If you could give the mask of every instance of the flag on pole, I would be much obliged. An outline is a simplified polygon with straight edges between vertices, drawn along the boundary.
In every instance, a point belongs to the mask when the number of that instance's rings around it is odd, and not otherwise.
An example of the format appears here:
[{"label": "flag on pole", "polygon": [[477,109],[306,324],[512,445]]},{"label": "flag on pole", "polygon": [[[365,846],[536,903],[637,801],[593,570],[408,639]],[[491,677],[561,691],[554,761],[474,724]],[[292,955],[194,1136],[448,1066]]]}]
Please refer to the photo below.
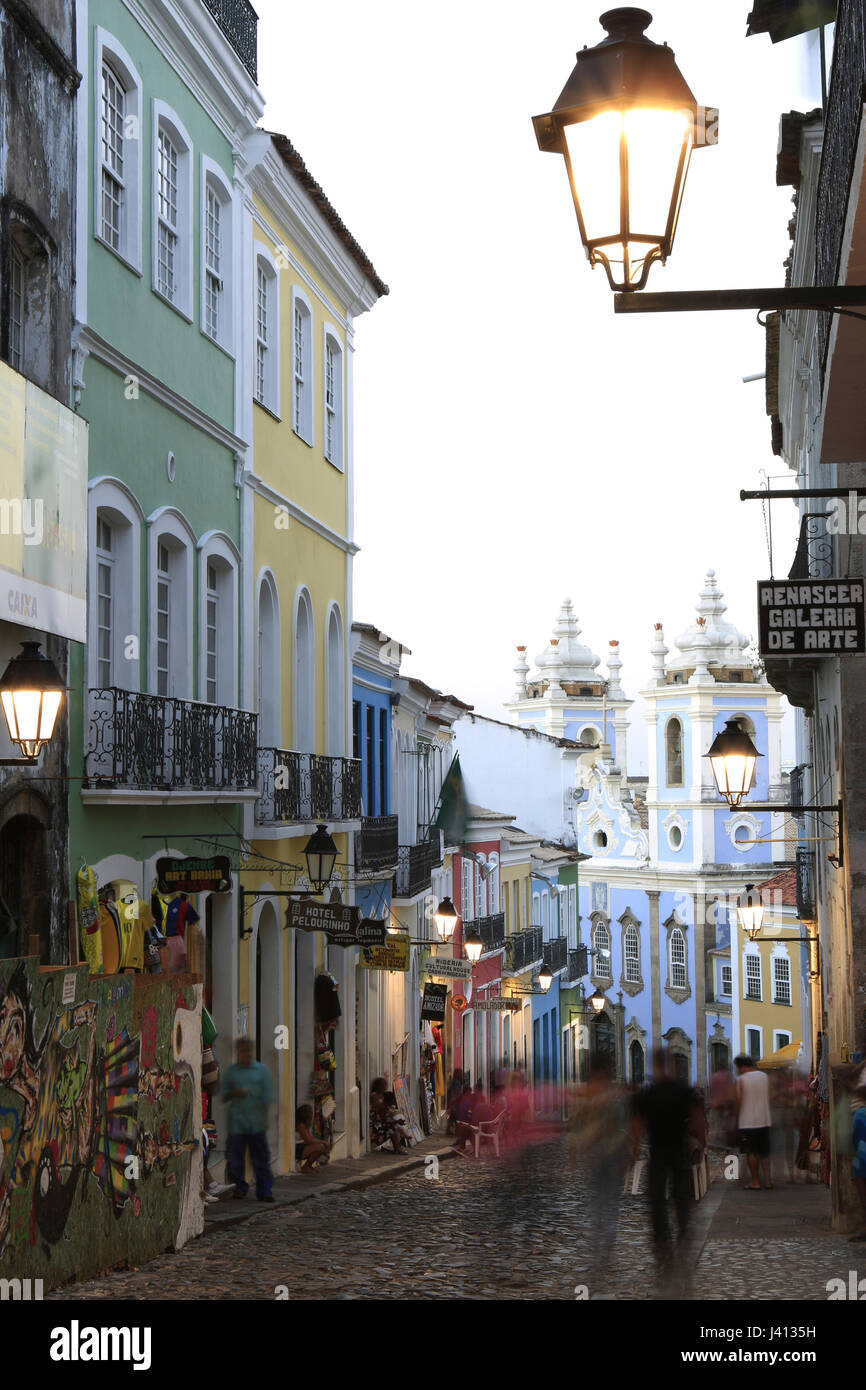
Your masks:
[{"label": "flag on pole", "polygon": [[440,793],[438,812],[434,820],[434,826],[444,832],[445,845],[460,846],[465,840],[468,821],[468,805],[464,780],[461,772],[459,754],[454,758],[444,779]]}]

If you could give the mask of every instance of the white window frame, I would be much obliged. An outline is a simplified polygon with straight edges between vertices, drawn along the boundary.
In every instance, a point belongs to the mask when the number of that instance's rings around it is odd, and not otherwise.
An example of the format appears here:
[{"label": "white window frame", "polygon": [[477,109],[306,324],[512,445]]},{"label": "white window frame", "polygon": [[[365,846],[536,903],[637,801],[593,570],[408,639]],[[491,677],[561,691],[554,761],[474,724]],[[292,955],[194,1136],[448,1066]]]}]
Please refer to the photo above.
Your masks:
[{"label": "white window frame", "polygon": [[788,1030],[774,1030],[773,1039],[773,1051],[776,1052],[782,1048],[791,1045],[793,1040],[792,1033]]},{"label": "white window frame", "polygon": [[[256,710],[259,716],[259,745],[265,747],[282,747],[282,631],[278,588],[272,571],[264,568],[259,574],[256,587]],[[273,617],[270,650],[267,654],[264,649],[265,635],[262,624],[262,596],[265,591],[269,594]]]},{"label": "white window frame", "polygon": [[[641,971],[641,946],[640,933],[637,927],[633,922],[629,922],[623,933],[623,977],[627,983],[639,984],[642,978]],[[635,951],[633,955],[629,953],[629,943],[632,939],[635,944]],[[630,964],[635,972],[630,974]]]},{"label": "white window frame", "polygon": [[133,692],[140,689],[140,649],[137,656],[126,656],[136,648],[126,642],[130,637],[140,642],[141,620],[141,536],[144,514],[133,494],[121,480],[101,476],[92,480],[89,485],[88,512],[88,611],[87,684],[90,689],[100,688],[98,678],[98,605],[95,600],[98,589],[97,571],[100,557],[96,545],[97,513],[103,511],[115,534],[114,570],[115,574],[111,662],[113,687]]},{"label": "white window frame", "polygon": [[[328,608],[325,624],[325,667],[326,679],[325,706],[327,714],[326,741],[326,751],[329,756],[341,757],[346,755],[346,661],[345,626],[340,605],[333,601]],[[408,756],[393,760],[392,769],[399,767],[400,775],[397,789],[398,797],[405,809],[407,794],[411,795],[405,784],[414,760]],[[339,650],[335,652],[332,646],[332,632],[336,629]],[[404,808],[404,823],[412,819]]]},{"label": "white window frame", "polygon": [[[684,990],[689,988],[688,963],[688,946],[685,933],[681,927],[677,925],[671,929],[668,944],[669,987],[672,989]],[[676,940],[682,941],[683,955],[682,960],[674,960],[673,946]],[[681,981],[675,977],[675,971],[682,969],[683,977]]]},{"label": "white window frame", "polygon": [[174,543],[169,546],[171,558],[172,602],[168,697],[193,700],[193,558],[195,550],[195,535],[187,520],[177,509],[166,507],[157,510],[147,518],[148,542],[148,612],[153,620],[148,622],[148,691],[157,695],[157,628],[156,623],[158,574],[157,569],[158,545],[166,536]]},{"label": "white window frame", "polygon": [[[291,307],[291,379],[292,387],[291,416],[293,432],[310,446],[314,446],[313,401],[313,333],[314,319],[312,306],[308,298],[297,285],[293,285]],[[302,347],[301,376],[299,381],[296,365],[296,317],[299,313],[306,326]]]},{"label": "white window frame", "polygon": [[488,863],[489,871],[487,883],[488,915],[497,915],[502,909],[500,902],[500,887],[499,880],[500,874],[499,855],[495,852],[488,854]]},{"label": "white window frame", "polygon": [[[93,160],[94,238],[138,274],[142,275],[142,127],[143,107],[141,78],[124,46],[112,35],[100,26],[94,26],[94,79],[93,83],[94,125]],[[115,247],[102,236],[102,71],[104,64],[108,65],[120,80],[125,91],[123,201],[121,212],[120,247]]]},{"label": "white window frame", "polygon": [[461,855],[461,918],[464,923],[474,921],[475,904],[473,875],[475,866],[467,857]]},{"label": "white window frame", "polygon": [[[760,952],[756,950],[751,951],[747,950],[744,954],[743,985],[743,998],[752,1002],[763,1002],[763,979],[762,958]],[[755,979],[754,975],[750,976],[748,966],[749,961],[757,961],[758,967],[757,979],[759,991],[757,995],[749,993],[749,987],[750,979]]]},{"label": "white window frame", "polygon": [[[234,358],[234,288],[233,263],[235,240],[235,206],[230,180],[220,166],[203,153],[200,157],[201,174],[200,187],[201,270],[200,285],[200,330],[207,340],[219,347]],[[208,284],[207,249],[207,197],[209,189],[215,194],[220,207],[220,229],[221,237],[220,268],[221,292],[217,337],[207,331],[207,298]]]},{"label": "white window frame", "polygon": [[756,1033],[758,1036],[759,1051],[758,1056],[753,1060],[759,1060],[764,1057],[763,1038],[763,1029],[760,1025],[749,1024],[745,1026],[745,1049],[746,1055],[753,1057],[750,1046],[749,1033]]},{"label": "white window frame", "polygon": [[[791,964],[788,955],[782,952],[775,952],[771,957],[771,969],[772,1003],[790,1006],[793,1002],[793,986]],[[777,970],[777,964],[782,964],[786,968],[787,999],[783,999],[779,997]]]},{"label": "white window frame", "polygon": [[[720,998],[727,999],[733,997],[733,976],[732,965],[726,961],[720,964]],[[726,977],[727,972],[727,990],[725,989]]]},{"label": "white window frame", "polygon": [[576,949],[579,944],[577,930],[577,886],[573,884],[568,887],[568,933],[569,949]]},{"label": "white window frame", "polygon": [[[253,345],[252,381],[254,402],[266,409],[278,419],[280,414],[280,272],[272,254],[263,243],[256,241],[254,245],[254,263],[252,293],[253,317],[252,333]],[[266,280],[268,333],[264,377],[264,393],[261,399],[257,393],[257,308],[258,274],[261,268]]]},{"label": "white window frame", "polygon": [[487,915],[487,886],[485,881],[481,872],[480,866],[475,864],[475,918],[479,919]]},{"label": "white window frame", "polygon": [[[323,333],[323,451],[325,459],[339,471],[344,472],[345,392],[344,386],[345,374],[343,344],[334,325],[325,322]],[[328,357],[329,347],[334,355],[334,401],[329,405],[328,393],[329,389]]]},{"label": "white window frame", "polygon": [[217,692],[214,704],[235,709],[238,704],[238,579],[240,565],[240,552],[228,536],[221,532],[211,531],[202,536],[197,543],[199,574],[199,629],[198,700],[207,703],[207,630],[208,566],[216,561],[219,574],[218,585],[219,603],[217,649]]},{"label": "white window frame", "polygon": [[[315,752],[317,700],[316,681],[317,662],[315,616],[310,591],[303,585],[296,592],[293,609],[292,640],[292,714],[293,736],[292,748],[304,752]],[[299,632],[299,619],[302,607],[306,612],[309,637],[306,670],[301,670]]]},{"label": "white window frame", "polygon": [[[161,300],[191,323],[193,315],[193,147],[190,137],[176,113],[165,102],[152,98],[152,288]],[[159,231],[161,219],[159,209],[159,140],[161,130],[168,136],[177,151],[177,222],[173,232],[177,239],[176,264],[176,288],[174,297],[169,298],[159,286]]]},{"label": "white window frame", "polygon": [[[595,949],[595,958],[592,968],[592,973],[600,979],[612,981],[613,977],[612,954],[612,937],[609,925],[598,918],[594,924],[592,932],[592,944]],[[600,947],[598,937],[602,931],[607,944]],[[606,960],[606,969],[600,968],[603,959]]]}]

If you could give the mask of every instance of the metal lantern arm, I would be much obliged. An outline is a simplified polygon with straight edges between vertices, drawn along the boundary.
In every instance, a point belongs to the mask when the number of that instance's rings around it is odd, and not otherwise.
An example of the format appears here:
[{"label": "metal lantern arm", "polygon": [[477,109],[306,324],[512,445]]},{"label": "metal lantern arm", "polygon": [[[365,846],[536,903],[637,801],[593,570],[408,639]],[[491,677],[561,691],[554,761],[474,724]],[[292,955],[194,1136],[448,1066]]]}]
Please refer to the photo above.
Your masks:
[{"label": "metal lantern arm", "polygon": [[828,312],[846,313],[848,306],[866,306],[866,285],[814,286],[787,288],[778,287],[700,291],[676,291],[636,295],[629,289],[614,295],[614,313],[619,314],[657,312],[686,312],[732,310],[782,311],[802,309],[815,309]]}]

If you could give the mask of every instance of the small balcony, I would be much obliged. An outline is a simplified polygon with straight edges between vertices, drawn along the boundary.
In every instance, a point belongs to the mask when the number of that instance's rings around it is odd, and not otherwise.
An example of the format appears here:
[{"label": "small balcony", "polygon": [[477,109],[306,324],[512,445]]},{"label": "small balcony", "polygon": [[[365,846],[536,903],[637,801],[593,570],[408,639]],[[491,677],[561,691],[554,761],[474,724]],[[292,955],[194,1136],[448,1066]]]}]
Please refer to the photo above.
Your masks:
[{"label": "small balcony", "polygon": [[360,761],[354,759],[326,756],[272,748],[259,748],[258,753],[258,782],[259,794],[255,809],[256,822],[263,825],[300,824],[307,822],[337,822],[359,819],[361,809]]},{"label": "small balcony", "polygon": [[471,925],[480,935],[483,944],[482,955],[502,949],[506,943],[505,917],[503,912],[479,918],[474,920]]},{"label": "small balcony", "polygon": [[508,973],[517,974],[529,969],[531,965],[542,960],[543,948],[543,933],[541,927],[532,927],[507,937],[505,944],[505,969]]},{"label": "small balcony", "polygon": [[802,844],[796,851],[796,873],[797,917],[803,924],[814,925],[817,920],[815,882],[815,852]]},{"label": "small balcony", "polygon": [[355,840],[355,868],[361,872],[374,873],[393,868],[398,861],[398,817],[393,815],[372,817],[363,817],[361,821],[361,829]]},{"label": "small balcony", "polygon": [[256,785],[256,755],[258,716],[252,712],[176,698],[127,691],[116,688],[90,689],[88,713],[88,740],[84,758],[84,791],[121,789],[142,792],[224,792],[253,790]]},{"label": "small balcony", "polygon": [[231,44],[250,76],[257,82],[257,29],[258,17],[249,0],[204,0],[205,5]]},{"label": "small balcony", "polygon": [[397,872],[394,879],[393,892],[394,897],[405,898],[412,898],[430,888],[433,868],[441,864],[441,852],[439,844],[439,832],[435,832],[436,841],[425,841],[415,845],[398,847]]},{"label": "small balcony", "polygon": [[567,973],[566,977],[568,981],[578,981],[585,977],[589,972],[588,951],[586,946],[579,946],[568,951]]},{"label": "small balcony", "polygon": [[561,936],[548,941],[544,950],[545,958],[554,974],[566,968],[568,964],[568,954],[567,937]]}]

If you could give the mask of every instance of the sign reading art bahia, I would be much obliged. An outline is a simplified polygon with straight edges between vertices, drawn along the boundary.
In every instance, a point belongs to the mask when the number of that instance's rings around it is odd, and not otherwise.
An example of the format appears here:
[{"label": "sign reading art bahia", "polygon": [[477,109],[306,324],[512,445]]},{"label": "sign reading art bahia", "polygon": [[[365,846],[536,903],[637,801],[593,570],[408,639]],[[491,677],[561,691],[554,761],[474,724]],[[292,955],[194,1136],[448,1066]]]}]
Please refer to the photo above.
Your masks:
[{"label": "sign reading art bahia", "polygon": [[0,363],[0,619],[31,628],[36,628],[83,643],[87,641],[86,606],[88,462],[87,422],[3,363]]},{"label": "sign reading art bahia", "polygon": [[832,654],[862,654],[866,649],[866,610],[864,606],[864,581],[860,579],[831,579],[816,581],[764,581],[758,583],[758,607],[760,652],[761,656],[815,656]]},{"label": "sign reading art bahia", "polygon": [[231,868],[228,856],[217,856],[210,858],[161,858],[156,861],[157,889],[162,894],[176,893],[225,892],[231,890]]}]

